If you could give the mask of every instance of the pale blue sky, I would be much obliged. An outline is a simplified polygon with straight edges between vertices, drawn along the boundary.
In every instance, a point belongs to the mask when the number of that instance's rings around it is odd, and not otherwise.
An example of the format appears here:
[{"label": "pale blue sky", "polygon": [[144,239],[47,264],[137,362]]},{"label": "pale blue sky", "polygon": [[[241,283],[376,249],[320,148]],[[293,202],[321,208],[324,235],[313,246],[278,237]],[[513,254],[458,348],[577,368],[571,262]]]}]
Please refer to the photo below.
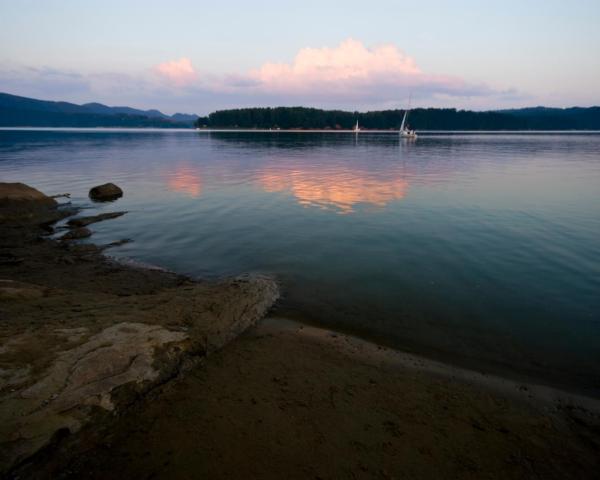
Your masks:
[{"label": "pale blue sky", "polygon": [[[402,105],[409,90],[415,90],[415,103],[422,105],[491,108],[543,104],[556,106],[600,104],[600,0],[542,1],[363,1],[255,1],[251,2],[149,1],[0,0],[0,91],[44,98],[161,108],[166,111],[186,110],[200,113],[235,105],[299,104],[330,107],[381,108]],[[339,96],[330,85],[320,85],[312,73],[309,90],[297,86],[309,78],[290,74],[265,84],[264,75],[251,74],[266,63],[291,64],[302,47],[335,49],[350,37],[370,51],[383,44],[391,44],[415,62],[421,75],[405,82],[403,66],[387,71],[375,59],[362,69],[362,54],[352,54],[353,68],[365,76]],[[185,58],[193,70],[183,77],[158,75],[156,66]]]}]

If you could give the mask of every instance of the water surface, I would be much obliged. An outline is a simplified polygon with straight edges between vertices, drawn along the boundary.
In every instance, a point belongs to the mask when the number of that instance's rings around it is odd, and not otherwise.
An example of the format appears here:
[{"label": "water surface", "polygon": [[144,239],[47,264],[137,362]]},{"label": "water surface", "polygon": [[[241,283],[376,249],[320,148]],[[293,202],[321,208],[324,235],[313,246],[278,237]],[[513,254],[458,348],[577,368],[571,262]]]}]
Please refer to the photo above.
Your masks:
[{"label": "water surface", "polygon": [[[71,192],[73,202],[94,211],[129,210],[123,218],[93,225],[95,243],[131,237],[135,242],[111,251],[114,255],[161,266],[195,276],[219,276],[251,271],[273,273],[281,282],[284,294],[278,312],[360,334],[396,347],[462,363],[541,377],[545,380],[600,391],[600,134],[437,134],[406,142],[394,134],[252,132],[0,130],[0,181],[24,181],[49,194]],[[91,205],[86,195],[90,187],[110,180],[122,186],[126,196],[114,204]]]}]

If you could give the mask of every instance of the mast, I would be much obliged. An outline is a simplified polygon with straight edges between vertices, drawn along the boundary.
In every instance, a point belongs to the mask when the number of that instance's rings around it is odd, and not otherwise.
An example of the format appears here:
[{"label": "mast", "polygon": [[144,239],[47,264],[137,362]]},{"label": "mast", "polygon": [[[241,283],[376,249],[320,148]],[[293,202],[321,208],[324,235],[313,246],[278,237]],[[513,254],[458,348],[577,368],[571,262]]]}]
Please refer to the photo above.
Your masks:
[{"label": "mast", "polygon": [[406,120],[407,120],[410,109],[412,93],[411,95],[410,93],[409,98],[408,107],[405,111],[402,122],[401,126],[400,131],[404,131],[405,129]]}]

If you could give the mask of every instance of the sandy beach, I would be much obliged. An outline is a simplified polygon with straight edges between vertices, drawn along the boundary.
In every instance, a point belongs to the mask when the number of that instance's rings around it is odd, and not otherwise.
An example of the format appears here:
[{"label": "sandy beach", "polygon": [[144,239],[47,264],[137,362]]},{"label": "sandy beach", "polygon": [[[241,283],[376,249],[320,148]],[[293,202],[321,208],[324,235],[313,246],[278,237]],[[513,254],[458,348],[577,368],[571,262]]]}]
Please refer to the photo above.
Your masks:
[{"label": "sandy beach", "polygon": [[[600,401],[528,382],[518,382],[458,368],[399,352],[347,335],[267,315],[279,293],[273,279],[248,277],[206,283],[172,273],[123,265],[105,258],[103,246],[48,239],[54,221],[67,215],[80,215],[43,200],[40,205],[27,203],[27,215],[4,215],[0,227],[0,296],[1,376],[0,400],[2,472],[7,478],[308,478],[596,478],[600,463]],[[23,211],[23,204],[1,205],[13,213]]]}]

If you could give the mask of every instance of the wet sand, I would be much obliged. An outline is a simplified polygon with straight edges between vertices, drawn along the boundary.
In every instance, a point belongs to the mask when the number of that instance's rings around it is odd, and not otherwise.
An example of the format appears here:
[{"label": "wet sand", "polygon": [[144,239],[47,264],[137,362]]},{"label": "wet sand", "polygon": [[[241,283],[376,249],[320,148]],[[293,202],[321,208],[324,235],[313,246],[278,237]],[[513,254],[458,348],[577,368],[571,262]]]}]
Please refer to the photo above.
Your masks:
[{"label": "wet sand", "polygon": [[544,387],[536,387],[451,367],[381,347],[352,337],[280,319],[268,319],[177,380],[161,387],[122,415],[99,428],[90,428],[36,465],[37,471],[63,478],[113,478],[117,471],[121,478],[299,479],[390,478],[593,479],[600,468],[600,428],[598,402]]}]

